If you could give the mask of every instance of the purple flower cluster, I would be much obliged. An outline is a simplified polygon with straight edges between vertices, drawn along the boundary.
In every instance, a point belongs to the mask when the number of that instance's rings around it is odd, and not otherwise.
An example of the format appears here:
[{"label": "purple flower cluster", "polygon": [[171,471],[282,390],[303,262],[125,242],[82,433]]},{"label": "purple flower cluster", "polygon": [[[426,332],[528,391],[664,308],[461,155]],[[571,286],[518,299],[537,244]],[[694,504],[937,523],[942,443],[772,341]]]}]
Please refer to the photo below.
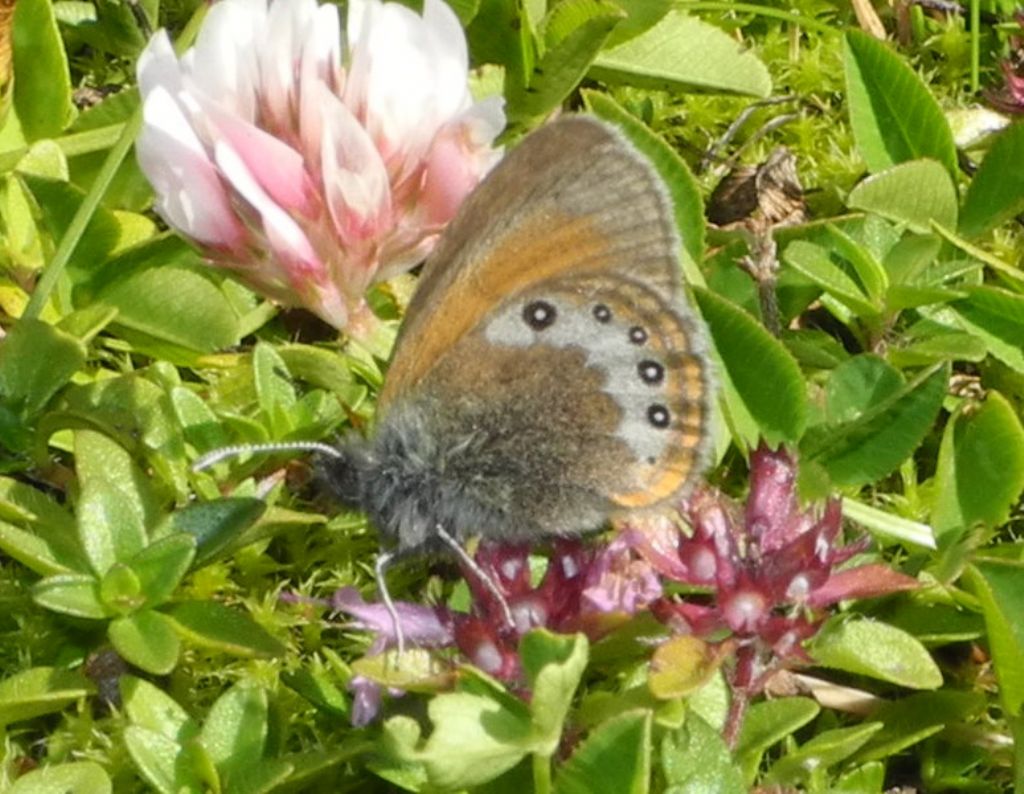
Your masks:
[{"label": "purple flower cluster", "polygon": [[[800,509],[796,492],[796,461],[789,452],[761,447],[751,454],[751,490],[744,506],[711,487],[700,487],[679,507],[693,531],[689,532],[669,518],[630,522],[607,545],[597,546],[576,540],[557,540],[540,583],[533,584],[526,545],[481,544],[474,561],[494,587],[485,586],[476,573],[464,569],[473,604],[468,612],[402,603],[396,604],[406,639],[418,647],[455,649],[464,659],[489,674],[514,685],[521,683],[521,668],[517,650],[521,636],[537,626],[561,632],[582,631],[594,640],[647,608],[676,634],[694,635],[705,640],[727,643],[735,659],[727,674],[734,692],[746,698],[761,691],[769,675],[781,666],[811,662],[801,643],[817,631],[832,606],[841,600],[877,596],[917,586],[916,580],[876,563],[836,570],[867,547],[867,539],[840,547],[841,511],[839,499],[829,499],[822,509]],[[395,644],[394,627],[384,605],[366,603],[352,587],[336,592],[331,605],[354,618],[357,626],[377,634],[369,653],[376,655]],[[368,679],[359,678],[350,683],[357,696],[357,719],[361,724],[376,714],[381,689]],[[664,595],[663,582],[676,582],[701,593],[697,598]],[[513,622],[495,596],[495,588],[505,600]]]},{"label": "purple flower cluster", "polygon": [[688,536],[666,522],[629,531],[632,544],[659,574],[675,582],[710,590],[709,602],[662,600],[653,606],[655,613],[679,633],[708,637],[725,633],[741,641],[757,639],[781,659],[809,660],[800,643],[814,633],[826,615],[824,609],[844,599],[871,597],[916,586],[916,580],[875,563],[842,570],[836,569],[867,548],[868,538],[843,546],[838,545],[842,517],[840,500],[830,498],[821,511],[799,508],[795,485],[797,471],[794,458],[786,450],[772,451],[763,445],[751,454],[751,489],[745,506],[708,487],[698,488],[683,508],[694,533]]},{"label": "purple flower cluster", "polygon": [[[1004,60],[1000,64],[1004,79],[1004,84],[1000,89],[986,92],[986,97],[993,106],[1002,112],[1017,114],[1024,113],[1024,54],[1024,41],[1018,36],[1011,36],[1009,40],[1010,48],[1010,57]],[[1014,16],[1018,25],[1024,28],[1024,11],[1018,10]]]}]

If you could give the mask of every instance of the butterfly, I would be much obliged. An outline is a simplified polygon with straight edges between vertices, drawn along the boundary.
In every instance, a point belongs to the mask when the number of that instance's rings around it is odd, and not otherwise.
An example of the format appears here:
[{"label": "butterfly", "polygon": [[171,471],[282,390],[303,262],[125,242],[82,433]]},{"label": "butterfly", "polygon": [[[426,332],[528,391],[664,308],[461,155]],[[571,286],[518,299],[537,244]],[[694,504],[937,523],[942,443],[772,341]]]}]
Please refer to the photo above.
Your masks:
[{"label": "butterfly", "polygon": [[426,263],[406,313],[380,397],[375,426],[369,435],[349,434],[336,448],[317,444],[323,480],[340,503],[363,510],[391,549],[378,556],[376,571],[381,596],[392,617],[401,650],[401,628],[383,574],[396,557],[449,549],[504,603],[504,599],[462,546],[469,537],[517,543],[594,531],[616,516],[657,507],[684,494],[703,470],[709,451],[709,408],[712,385],[704,327],[686,301],[681,279],[680,244],[668,191],[652,166],[618,131],[593,117],[569,114],[533,132],[507,154],[464,203]]},{"label": "butterfly", "polygon": [[527,542],[595,530],[616,515],[654,507],[684,493],[700,473],[707,456],[710,377],[704,329],[684,298],[679,260],[680,245],[668,192],[653,168],[619,132],[589,116],[566,116],[532,133],[503,159],[467,200],[426,264],[405,316],[379,402],[377,423],[370,437],[350,436],[323,463],[327,485],[342,503],[362,509],[394,551],[382,556],[379,572],[396,556],[448,548],[458,551],[470,536],[505,542]]}]

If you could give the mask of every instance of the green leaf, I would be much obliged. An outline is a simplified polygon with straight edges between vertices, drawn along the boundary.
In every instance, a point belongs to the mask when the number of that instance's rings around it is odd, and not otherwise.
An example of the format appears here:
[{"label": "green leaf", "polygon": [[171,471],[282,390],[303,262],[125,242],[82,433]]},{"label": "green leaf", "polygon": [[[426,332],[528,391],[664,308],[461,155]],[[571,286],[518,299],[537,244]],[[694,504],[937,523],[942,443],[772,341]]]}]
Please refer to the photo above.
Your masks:
[{"label": "green leaf", "polygon": [[442,789],[451,790],[474,787],[494,779],[515,766],[531,750],[533,730],[528,719],[522,713],[505,708],[501,703],[487,696],[458,692],[435,696],[428,705],[428,714],[435,729],[420,749],[420,728],[417,722],[407,717],[395,717],[384,723],[385,742],[400,759],[409,763],[419,762],[423,765],[432,784]]},{"label": "green leaf", "polygon": [[242,657],[273,657],[284,653],[284,648],[281,643],[246,615],[211,601],[191,601],[178,604],[167,613],[174,621],[183,637],[194,644]]},{"label": "green leaf", "polygon": [[799,748],[783,757],[770,768],[762,781],[769,783],[777,782],[792,785],[797,782],[806,781],[814,774],[821,774],[817,770],[827,769],[843,761],[852,755],[884,726],[879,722],[871,722],[852,727],[829,730],[819,733]]},{"label": "green leaf", "polygon": [[[74,530],[74,518],[63,506],[42,491],[9,477],[0,477],[0,515],[13,522],[25,524],[35,532],[42,534],[49,528],[55,535],[66,535]],[[68,548],[74,548],[74,544],[70,543]],[[57,536],[51,540],[56,541]]]},{"label": "green leaf", "polygon": [[1017,560],[979,559],[965,571],[965,580],[980,602],[986,625],[988,644],[992,655],[999,684],[999,696],[1007,713],[1015,717],[1020,716],[1024,699],[1024,585],[1024,563]]},{"label": "green leaf", "polygon": [[745,782],[749,787],[753,782],[765,751],[792,734],[815,718],[820,711],[818,704],[812,699],[799,697],[785,697],[753,704],[747,711],[735,748],[735,757],[743,772]]},{"label": "green leaf", "polygon": [[855,314],[864,317],[871,317],[879,313],[880,306],[875,305],[854,279],[847,275],[834,259],[833,253],[821,246],[802,240],[795,240],[784,249],[782,257],[783,262],[825,290],[828,294]]},{"label": "green leaf", "polygon": [[[76,285],[84,272],[91,272],[100,263],[109,260],[120,236],[120,225],[114,212],[94,204],[93,200],[99,198],[85,194],[81,188],[63,179],[56,179],[50,174],[39,176],[27,173],[23,178],[25,185],[30,190],[47,229],[54,240],[75,239],[73,251],[69,248],[59,261],[63,269],[66,262],[66,279]],[[85,213],[82,217],[76,217],[79,212]]]},{"label": "green leaf", "polygon": [[[160,372],[177,373],[167,362],[158,362],[146,370],[115,377],[104,378],[86,386],[75,386],[65,392],[66,410],[48,417],[52,423],[43,429],[51,433],[63,427],[93,429],[93,436],[76,431],[76,466],[80,480],[86,481],[94,473],[102,479],[110,479],[133,497],[132,501],[142,506],[143,526],[154,527],[162,516],[172,488],[175,496],[183,500],[188,493],[183,439],[167,398],[169,384]],[[145,454],[146,474],[134,463],[133,454]]]},{"label": "green leaf", "polygon": [[661,763],[667,785],[666,794],[742,794],[748,791],[737,768],[734,764],[728,749],[718,732],[694,712],[689,712],[682,728],[666,733],[661,743]]},{"label": "green leaf", "polygon": [[213,559],[265,513],[267,506],[263,500],[250,497],[229,497],[206,502],[197,502],[175,512],[169,517],[168,526],[171,530],[188,534],[194,537],[197,550],[195,562],[198,567]]},{"label": "green leaf", "polygon": [[124,563],[116,562],[106,571],[100,579],[100,598],[104,605],[114,614],[127,615],[141,608],[144,602],[144,598],[141,591],[141,584],[137,575]]},{"label": "green leaf", "polygon": [[[278,353],[293,377],[337,395],[353,395],[362,388],[356,381],[354,374],[344,356],[340,356],[337,351],[301,344],[286,344],[275,347]],[[353,404],[350,400],[345,399],[345,404]]]},{"label": "green leaf", "polygon": [[992,355],[1019,373],[1024,373],[1024,296],[989,286],[967,287],[968,297],[950,304],[960,324],[967,330],[977,335],[985,344]]},{"label": "green leaf", "polygon": [[10,788],[5,789],[7,794],[110,794],[112,790],[112,783],[108,775],[98,763],[91,761],[80,761],[46,766],[32,771],[19,777]]},{"label": "green leaf", "polygon": [[947,726],[970,722],[981,715],[986,707],[986,698],[979,692],[955,691],[940,690],[935,692],[917,693],[893,702],[887,702],[872,713],[872,719],[881,722],[885,727],[872,738],[857,755],[857,761],[881,760],[898,754],[907,748],[939,732]]},{"label": "green leaf", "polygon": [[607,37],[624,15],[618,6],[607,0],[564,0],[553,7],[545,21],[549,34],[548,48],[527,78],[525,85],[517,90],[513,82],[509,81],[506,110],[509,120],[514,123],[526,124],[550,113],[573,91],[584,76]]},{"label": "green leaf", "polygon": [[43,579],[35,584],[31,591],[33,600],[38,604],[48,609],[77,617],[93,619],[102,619],[109,616],[110,612],[100,599],[99,590],[99,583],[93,576],[84,574],[57,574]]},{"label": "green leaf", "polygon": [[56,392],[65,385],[86,362],[86,348],[79,340],[40,320],[25,318],[16,322],[0,342],[0,398],[14,411],[24,417],[32,417],[43,409]]},{"label": "green leaf", "polygon": [[[316,748],[307,752],[289,754],[284,757],[293,769],[288,776],[288,784],[283,790],[306,791],[315,791],[318,784],[322,788],[324,774],[339,766],[359,761],[360,756],[373,752],[377,745],[369,745],[358,732],[354,732],[350,739],[334,743],[331,748]],[[367,767],[376,774],[385,761],[378,755],[368,760]],[[426,783],[425,776],[418,774],[417,785],[422,786]]]},{"label": "green leaf", "polygon": [[891,606],[882,613],[885,622],[911,633],[924,643],[932,645],[946,645],[959,642],[969,642],[983,636],[984,632],[983,618],[979,613],[948,604],[932,604],[916,603],[906,600],[891,601]]},{"label": "green leaf", "polygon": [[[938,260],[942,247],[942,241],[935,233],[925,234],[905,234],[883,255],[883,264],[893,285],[907,284],[924,287],[938,287],[943,283],[941,279],[932,280],[932,275],[936,270],[931,266]],[[943,171],[943,179],[949,179]]]},{"label": "green leaf", "polygon": [[981,272],[981,265],[987,266],[999,274],[1002,278],[1018,287],[1024,287],[1024,275],[1018,267],[1005,261],[982,247],[972,244],[965,239],[936,224],[933,227],[934,233],[961,251],[967,254],[971,259],[965,261],[948,263],[946,272],[938,271],[943,279],[974,275]]},{"label": "green leaf", "polygon": [[215,769],[197,739],[199,727],[176,702],[152,683],[130,676],[124,676],[120,683],[125,712],[131,724],[124,730],[124,742],[134,763],[144,778],[162,794],[177,794],[220,789]]},{"label": "green leaf", "polygon": [[45,138],[56,138],[69,124],[75,113],[68,64],[63,42],[54,16],[53,5],[49,0],[23,0],[14,7],[13,31],[9,34],[13,45],[14,73],[14,104],[20,124],[26,138],[30,142]]},{"label": "green leaf", "polygon": [[466,32],[474,62],[497,64],[505,68],[509,86],[521,90],[527,84],[527,80],[533,69],[534,50],[533,37],[534,28],[521,0],[491,0],[480,3],[479,8]]},{"label": "green leaf", "polygon": [[859,282],[859,286],[866,294],[873,305],[878,305],[889,287],[888,273],[877,260],[869,247],[871,243],[870,239],[863,245],[834,224],[829,224],[826,228],[828,242],[831,248],[850,264]]},{"label": "green leaf", "polygon": [[983,360],[987,354],[987,347],[981,339],[966,333],[956,331],[948,333],[936,333],[926,336],[903,347],[889,350],[889,358],[896,367],[913,367],[926,366],[945,361],[963,361],[978,362]]},{"label": "green leaf", "polygon": [[172,389],[169,395],[171,404],[176,418],[182,429],[185,441],[200,452],[204,452],[228,446],[230,441],[226,425],[206,404],[195,392],[188,388],[179,386]]},{"label": "green leaf", "polygon": [[196,553],[196,540],[192,535],[185,533],[175,533],[148,545],[126,563],[139,579],[146,606],[151,607],[158,606],[169,599],[191,565]]},{"label": "green leaf", "polygon": [[281,678],[282,682],[312,704],[319,710],[333,717],[345,718],[349,716],[349,700],[336,683],[337,675],[315,658],[309,666],[282,672]]},{"label": "green leaf", "polygon": [[133,506],[130,495],[113,483],[94,478],[84,484],[78,505],[77,518],[79,540],[95,572],[101,576],[116,562],[126,562],[146,545],[147,538],[140,516],[140,508]]},{"label": "green leaf", "polygon": [[921,643],[908,633],[887,624],[867,619],[839,619],[829,621],[810,644],[810,653],[817,663],[827,667],[867,676],[913,689],[935,689],[942,685],[942,675],[935,663]]},{"label": "green leaf", "polygon": [[235,344],[238,338],[238,315],[225,294],[215,283],[209,267],[198,263],[196,255],[177,240],[161,238],[151,243],[139,246],[108,262],[91,287],[97,291],[93,300],[117,308],[116,324],[192,351],[209,352]]},{"label": "green leaf", "polygon": [[207,787],[190,754],[181,745],[165,736],[131,724],[124,730],[123,739],[129,755],[142,776],[160,794],[193,794],[214,789]]},{"label": "green leaf", "polygon": [[257,398],[261,409],[271,416],[277,411],[290,409],[296,404],[297,396],[290,379],[290,374],[284,362],[271,345],[259,341],[253,352],[252,360],[254,381]]},{"label": "green leaf", "polygon": [[955,144],[948,124],[938,103],[910,67],[885,44],[865,33],[854,30],[847,33],[845,39],[845,69],[851,126],[860,153],[871,172],[880,172],[900,163],[921,158],[931,158],[939,162],[952,178],[956,178],[958,170]]},{"label": "green leaf", "polygon": [[825,429],[814,428],[800,444],[805,461],[816,461],[826,469],[834,482],[845,485],[857,485],[875,481],[891,472],[914,451],[927,434],[936,419],[946,392],[948,372],[944,365],[926,371],[883,401],[853,420]]},{"label": "green leaf", "polygon": [[870,762],[859,766],[841,775],[829,789],[829,794],[882,794],[885,777],[885,765],[878,762]]},{"label": "green leaf", "polygon": [[165,675],[170,673],[176,666],[180,651],[180,642],[174,622],[161,613],[150,610],[145,610],[112,621],[108,629],[108,636],[115,649],[126,661],[146,672],[156,675]]},{"label": "green leaf", "polygon": [[723,656],[716,647],[693,635],[680,635],[671,638],[659,645],[651,656],[648,688],[653,696],[663,701],[688,696],[706,685],[718,670],[723,660]]},{"label": "green leaf", "polygon": [[[259,760],[243,765],[224,781],[228,792],[243,794],[268,794],[281,790],[285,782],[292,783],[292,775],[295,769],[293,763],[282,759],[273,758]],[[331,760],[318,754],[317,762],[324,769],[329,768]],[[302,788],[288,785],[296,791]],[[342,761],[334,761],[335,765]]]},{"label": "green leaf", "polygon": [[76,539],[74,517],[42,491],[12,479],[0,477],[0,513],[12,522],[0,521],[0,548],[12,557],[41,575],[75,572],[88,572],[89,566]]},{"label": "green leaf", "polygon": [[0,550],[29,569],[43,576],[80,571],[82,566],[87,570],[89,566],[69,565],[60,561],[55,551],[44,539],[0,520]]},{"label": "green leaf", "polygon": [[880,357],[872,354],[863,354],[853,357],[842,363],[833,370],[826,385],[825,400],[825,416],[830,425],[853,420],[898,392],[905,384],[902,374]]},{"label": "green leaf", "polygon": [[673,8],[658,23],[644,33],[601,53],[590,70],[589,77],[611,83],[622,83],[644,87],[673,89],[685,92],[695,89],[732,93],[763,98],[771,94],[771,80],[768,70],[748,49],[718,28]]},{"label": "green leaf", "polygon": [[[994,227],[1024,211],[1024,176],[1021,172],[1021,164],[1024,160],[1024,127],[1012,123],[1006,130],[1000,133],[979,167],[967,189],[958,230],[959,234],[968,238],[978,237]],[[957,228],[951,225],[942,224],[948,228]]]},{"label": "green leaf", "polygon": [[[703,261],[705,234],[704,206],[700,187],[686,163],[670,145],[617,103],[607,94],[596,91],[584,91],[583,95],[589,109],[599,117],[618,126],[634,146],[649,160],[661,177],[673,202],[676,225],[682,239],[683,248],[694,264]],[[693,264],[694,273],[686,272],[690,283],[701,283],[702,276]]]},{"label": "green leaf", "polygon": [[[963,297],[963,293],[957,290],[935,287],[926,287],[896,284],[892,286],[886,296],[885,304],[888,311],[892,313],[896,313],[909,309],[937,304],[943,304]],[[934,356],[929,363],[935,361]]]},{"label": "green leaf", "polygon": [[[701,313],[708,324],[715,346],[730,382],[749,413],[756,420],[769,444],[774,444],[780,441],[793,442],[800,438],[807,420],[807,401],[803,377],[795,360],[785,347],[742,309],[707,290],[695,287],[694,292]],[[765,389],[766,383],[772,383],[772,389]]]},{"label": "green leaf", "polygon": [[132,724],[180,744],[184,743],[196,737],[199,733],[199,727],[176,701],[152,683],[132,676],[125,676],[121,681],[122,698],[127,716]]},{"label": "green leaf", "polygon": [[234,789],[233,781],[244,777],[247,768],[263,757],[268,731],[268,704],[266,691],[261,687],[249,684],[237,684],[220,696],[211,708],[201,731],[201,741],[221,776],[230,789]]},{"label": "green leaf", "polygon": [[630,711],[611,719],[598,726],[560,769],[555,782],[555,791],[559,794],[645,794],[649,789],[651,730],[651,711]]},{"label": "green leaf", "polygon": [[1004,522],[1024,491],[1024,430],[1014,408],[999,392],[991,391],[980,408],[960,412],[947,424],[940,449],[934,489],[935,503],[932,513],[932,522],[938,534],[955,530],[964,531],[980,522],[993,529]]},{"label": "green leaf", "polygon": [[901,163],[869,177],[858,184],[849,194],[846,204],[851,208],[873,212],[887,219],[906,224],[913,231],[923,234],[930,232],[932,220],[948,228],[955,228],[957,223],[958,199],[955,187],[946,169],[935,160],[923,159]]},{"label": "green leaf", "polygon": [[[161,511],[161,500],[154,491],[152,477],[144,473],[124,447],[102,432],[82,429],[75,431],[74,444],[76,474],[83,490],[93,487],[112,487],[122,494],[125,508],[133,510],[137,514],[139,523],[146,527],[151,526]],[[136,389],[131,389],[124,400],[112,392],[121,379],[107,381],[108,389],[103,392],[98,405],[94,402],[89,404],[90,412],[97,416],[109,409],[112,421],[118,421],[113,417],[120,412],[134,412],[143,416],[150,428],[156,424],[155,418],[142,410],[143,395]],[[134,385],[138,378],[123,383]],[[157,388],[149,384],[150,389]],[[122,419],[122,427],[126,422]]]},{"label": "green leaf", "polygon": [[84,344],[88,344],[102,331],[109,325],[116,316],[116,310],[109,307],[99,306],[88,306],[63,316],[58,324],[58,328],[78,339]]},{"label": "green leaf", "polygon": [[451,670],[441,663],[439,659],[425,648],[406,649],[401,655],[396,650],[370,656],[365,656],[351,663],[351,672],[383,686],[407,691],[430,692],[442,691],[451,687],[452,679]]},{"label": "green leaf", "polygon": [[887,540],[895,540],[932,549],[937,548],[933,528],[929,525],[907,519],[890,512],[885,511],[860,502],[854,497],[844,496],[842,504],[844,518],[859,523],[876,535],[880,535]]},{"label": "green leaf", "polygon": [[447,3],[455,13],[463,27],[467,27],[473,20],[476,15],[480,10],[481,0],[451,0]]},{"label": "green leaf", "polygon": [[16,722],[33,719],[41,715],[57,712],[74,702],[83,699],[94,692],[94,686],[80,673],[49,667],[36,667],[15,674],[0,681],[0,727]]},{"label": "green leaf", "polygon": [[616,0],[616,4],[628,12],[628,17],[616,26],[605,45],[608,50],[647,31],[663,18],[671,8],[672,4],[671,0]]},{"label": "green leaf", "polygon": [[551,756],[557,747],[568,711],[586,665],[588,656],[588,644],[584,634],[558,635],[543,629],[534,629],[524,636],[520,645],[520,658],[527,681],[532,691],[531,710],[534,733],[540,755]]}]

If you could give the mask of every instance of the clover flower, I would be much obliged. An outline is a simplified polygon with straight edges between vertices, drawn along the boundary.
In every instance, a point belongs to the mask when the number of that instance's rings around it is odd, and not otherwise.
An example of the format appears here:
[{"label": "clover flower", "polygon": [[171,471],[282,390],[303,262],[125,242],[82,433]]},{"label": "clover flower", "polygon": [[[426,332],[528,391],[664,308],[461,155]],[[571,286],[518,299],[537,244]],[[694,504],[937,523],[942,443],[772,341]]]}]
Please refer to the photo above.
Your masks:
[{"label": "clover flower", "polygon": [[500,156],[491,144],[505,122],[499,99],[473,102],[467,87],[468,56],[464,34],[452,10],[441,0],[425,0],[422,16],[398,4],[367,0],[350,0],[344,37],[336,6],[299,0],[223,0],[212,6],[194,47],[178,59],[164,30],[154,36],[139,59],[138,78],[144,105],[144,125],[136,145],[140,165],[156,191],[156,209],[167,223],[193,242],[212,264],[232,270],[247,285],[282,304],[307,308],[340,330],[364,313],[363,293],[371,283],[391,277],[423,261],[458,206]]}]

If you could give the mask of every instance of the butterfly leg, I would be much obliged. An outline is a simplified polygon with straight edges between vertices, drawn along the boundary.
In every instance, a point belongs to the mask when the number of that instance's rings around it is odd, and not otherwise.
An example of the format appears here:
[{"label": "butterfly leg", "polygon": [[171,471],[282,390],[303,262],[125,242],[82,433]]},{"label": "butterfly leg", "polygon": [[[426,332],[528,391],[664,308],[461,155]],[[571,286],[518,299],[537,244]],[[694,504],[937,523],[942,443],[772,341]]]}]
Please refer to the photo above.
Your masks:
[{"label": "butterfly leg", "polygon": [[492,594],[499,604],[503,612],[504,618],[509,628],[515,629],[516,624],[507,601],[494,581],[475,561],[455,539],[444,530],[442,526],[436,525],[436,531],[439,538],[452,549],[460,560]]},{"label": "butterfly leg", "polygon": [[385,576],[386,569],[394,560],[396,555],[391,552],[382,552],[377,556],[374,567],[377,586],[382,601],[392,621],[396,642],[398,657],[402,656],[404,652],[404,635],[398,613],[387,587]]}]

